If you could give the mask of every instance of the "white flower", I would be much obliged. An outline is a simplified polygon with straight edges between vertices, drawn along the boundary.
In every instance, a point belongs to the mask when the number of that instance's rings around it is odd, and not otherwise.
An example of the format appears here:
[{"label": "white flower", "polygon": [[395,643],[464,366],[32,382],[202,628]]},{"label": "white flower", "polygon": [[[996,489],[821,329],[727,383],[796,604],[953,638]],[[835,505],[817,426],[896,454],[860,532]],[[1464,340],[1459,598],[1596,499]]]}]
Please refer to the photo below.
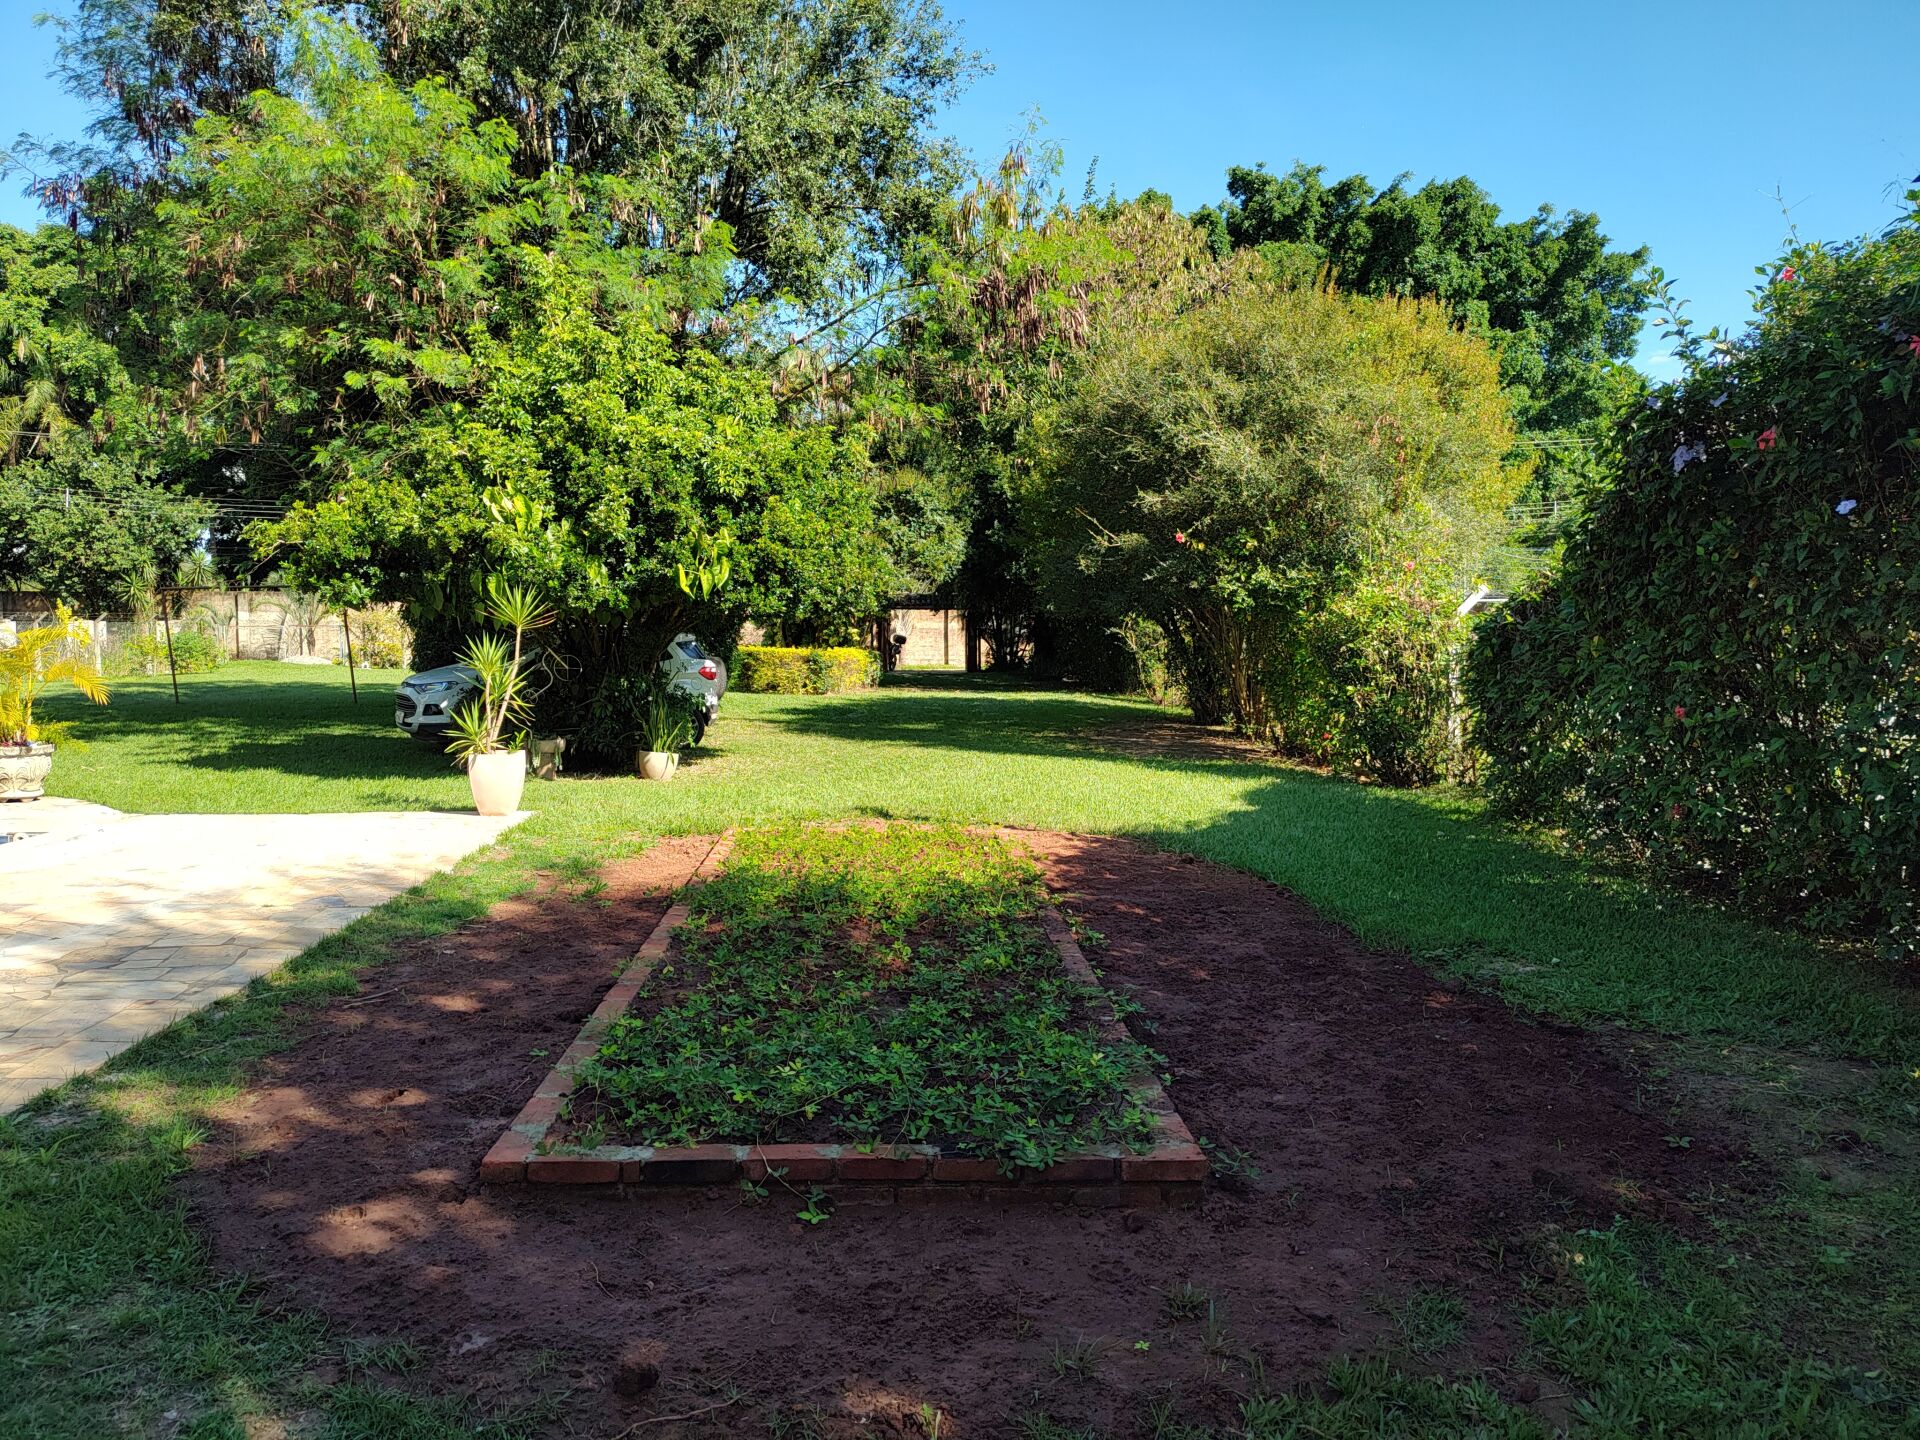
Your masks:
[{"label": "white flower", "polygon": [[1857,501],[1851,498],[1847,498],[1838,503],[1835,507],[1835,512],[1843,517],[1852,513],[1857,506]]},{"label": "white flower", "polygon": [[1730,397],[1730,392],[1723,391],[1709,403],[1715,408],[1722,406]]},{"label": "white flower", "polygon": [[1673,451],[1672,460],[1675,475],[1679,473],[1693,460],[1706,458],[1707,450],[1703,443],[1689,447],[1683,443]]}]

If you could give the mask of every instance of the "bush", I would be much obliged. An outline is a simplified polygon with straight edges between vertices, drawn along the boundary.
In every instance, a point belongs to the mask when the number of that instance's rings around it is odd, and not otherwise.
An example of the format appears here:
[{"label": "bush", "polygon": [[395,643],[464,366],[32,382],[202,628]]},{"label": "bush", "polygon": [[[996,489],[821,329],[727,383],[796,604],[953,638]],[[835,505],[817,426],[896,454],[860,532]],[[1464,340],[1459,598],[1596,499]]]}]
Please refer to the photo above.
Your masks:
[{"label": "bush", "polygon": [[1110,337],[1050,426],[1026,518],[1036,539],[1033,559],[1055,610],[1077,622],[1119,631],[1146,621],[1164,635],[1164,663],[1198,721],[1229,721],[1242,732],[1372,779],[1421,784],[1438,777],[1447,761],[1447,656],[1459,628],[1454,609],[1505,532],[1504,510],[1525,480],[1526,466],[1510,463],[1514,431],[1494,352],[1435,304],[1348,297],[1317,289],[1254,289],[1193,309],[1174,323]]},{"label": "bush", "polygon": [[879,662],[873,652],[853,647],[819,648],[741,646],[736,653],[731,680],[732,687],[748,693],[797,694],[827,694],[869,687],[878,682]]},{"label": "bush", "polygon": [[1480,630],[1467,680],[1489,789],[1506,809],[1563,825],[1574,838],[1724,886],[1758,912],[1825,931],[1873,933],[1901,952],[1920,946],[1915,889],[1920,877],[1920,555],[1912,529],[1920,462],[1920,227],[1913,216],[1883,237],[1851,246],[1799,248],[1763,290],[1760,317],[1739,343],[1707,346],[1671,320],[1691,369],[1624,424],[1622,478],[1571,537],[1560,577]]},{"label": "bush", "polygon": [[402,669],[407,665],[410,637],[406,626],[397,614],[389,610],[371,610],[354,614],[351,619],[351,636],[356,664],[374,669]]},{"label": "bush", "polygon": [[1369,584],[1335,598],[1324,610],[1292,627],[1293,642],[1260,677],[1270,702],[1275,735],[1289,751],[1356,776],[1398,785],[1425,785],[1444,776],[1450,756],[1448,652],[1458,624],[1447,605],[1421,595],[1415,587]]},{"label": "bush", "polygon": [[[202,629],[175,629],[172,639],[173,670],[180,674],[202,673],[214,670],[227,660],[224,648],[218,639]],[[119,668],[130,674],[164,674],[169,672],[168,644],[163,634],[156,636],[140,636],[128,641],[121,654]]]}]

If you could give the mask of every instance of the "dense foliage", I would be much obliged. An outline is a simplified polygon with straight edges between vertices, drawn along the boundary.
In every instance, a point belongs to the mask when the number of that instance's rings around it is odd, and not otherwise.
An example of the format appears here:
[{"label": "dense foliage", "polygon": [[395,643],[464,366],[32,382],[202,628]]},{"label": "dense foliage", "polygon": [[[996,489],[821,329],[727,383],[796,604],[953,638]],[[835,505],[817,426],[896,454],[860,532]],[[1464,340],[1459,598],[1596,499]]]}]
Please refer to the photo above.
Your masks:
[{"label": "dense foliage", "polygon": [[184,626],[175,628],[170,639],[165,635],[140,635],[125,645],[114,668],[128,674],[184,674],[205,673],[218,668],[228,658],[218,638],[201,627]]},{"label": "dense foliage", "polygon": [[1920,943],[1920,550],[1914,530],[1920,464],[1920,225],[1911,216],[1883,237],[1846,246],[1801,246],[1769,275],[1750,334],[1735,343],[1680,331],[1687,377],[1653,396],[1626,428],[1622,479],[1570,542],[1561,576],[1482,631],[1468,675],[1490,787],[1507,807],[1563,825],[1580,840],[1623,850],[1673,873],[1720,882],[1760,909],[1828,930],[1872,930],[1903,949]]},{"label": "dense foliage", "polygon": [[1505,220],[1487,192],[1465,176],[1408,189],[1404,174],[1381,189],[1360,174],[1328,184],[1322,167],[1296,164],[1283,175],[1258,167],[1233,167],[1227,177],[1228,200],[1194,215],[1218,251],[1255,247],[1284,277],[1309,278],[1324,269],[1349,292],[1439,299],[1464,325],[1494,342],[1521,431],[1542,445],[1532,493],[1546,498],[1569,498],[1599,477],[1595,464],[1613,420],[1643,386],[1627,365],[1650,295],[1646,250],[1612,250],[1595,214],[1577,211],[1560,216],[1547,206],[1522,220]]},{"label": "dense foliage", "polygon": [[94,616],[112,608],[143,571],[169,572],[192,550],[210,518],[207,506],[183,498],[176,487],[161,482],[158,458],[149,446],[121,356],[110,338],[87,318],[80,249],[72,234],[46,226],[32,235],[0,225],[0,587],[33,587]]},{"label": "dense foliage", "polygon": [[694,893],[691,920],[678,934],[680,957],[650,975],[631,1013],[613,1023],[598,1054],[576,1071],[575,1133],[601,1121],[638,1143],[657,1145],[833,1139],[869,1145],[926,1144],[1000,1159],[1006,1167],[1044,1167],[1064,1153],[1101,1143],[1146,1141],[1151,1121],[1124,1086],[1150,1059],[1142,1049],[1113,1043],[1089,1020],[1086,988],[1066,974],[1037,920],[1038,875],[1031,861],[996,838],[954,828],[784,828],[743,832],[723,875]]},{"label": "dense foliage", "polygon": [[730,673],[730,685],[744,692],[787,694],[826,694],[870,687],[878,681],[879,661],[871,650],[849,647],[817,648],[761,646],[740,646],[735,654]]},{"label": "dense foliage", "polygon": [[1302,754],[1395,782],[1424,782],[1441,771],[1446,753],[1446,657],[1457,606],[1525,473],[1505,462],[1514,435],[1491,351],[1432,304],[1345,296],[1311,287],[1251,287],[1191,310],[1172,324],[1141,327],[1103,347],[1049,432],[1051,463],[1037,475],[1033,501],[1056,602],[1116,626],[1128,616],[1146,617],[1165,634],[1175,670],[1199,719],[1222,720]]},{"label": "dense foliage", "polygon": [[[697,349],[680,349],[637,316],[603,320],[582,303],[573,283],[538,255],[523,257],[530,272],[543,272],[504,339],[474,335],[464,394],[395,429],[375,455],[355,464],[328,498],[296,507],[271,533],[290,581],[301,587],[406,603],[427,663],[475,618],[482,573],[536,586],[560,614],[545,642],[547,672],[538,708],[545,731],[578,734],[578,752],[605,760],[625,757],[666,644],[680,631],[727,637],[752,613],[863,613],[877,606],[878,567],[862,536],[869,527],[869,494],[860,482],[858,453],[821,427],[794,427],[780,420],[766,375]],[[729,582],[708,594],[687,578],[725,563]]]}]

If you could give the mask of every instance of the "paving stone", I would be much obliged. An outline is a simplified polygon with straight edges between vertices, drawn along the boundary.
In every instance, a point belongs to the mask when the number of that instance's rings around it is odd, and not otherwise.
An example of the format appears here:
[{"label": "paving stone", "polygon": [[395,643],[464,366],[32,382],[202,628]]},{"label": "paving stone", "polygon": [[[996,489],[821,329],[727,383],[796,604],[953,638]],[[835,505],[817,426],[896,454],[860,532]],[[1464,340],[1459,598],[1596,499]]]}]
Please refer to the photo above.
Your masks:
[{"label": "paving stone", "polygon": [[[461,814],[217,815],[124,816],[102,807],[50,797],[22,810],[18,828],[34,828],[35,838],[7,847],[7,901],[0,903],[0,1113],[199,1007],[228,994],[466,854],[491,843],[523,816],[493,819]],[[42,870],[55,877],[36,896],[33,877]]]}]

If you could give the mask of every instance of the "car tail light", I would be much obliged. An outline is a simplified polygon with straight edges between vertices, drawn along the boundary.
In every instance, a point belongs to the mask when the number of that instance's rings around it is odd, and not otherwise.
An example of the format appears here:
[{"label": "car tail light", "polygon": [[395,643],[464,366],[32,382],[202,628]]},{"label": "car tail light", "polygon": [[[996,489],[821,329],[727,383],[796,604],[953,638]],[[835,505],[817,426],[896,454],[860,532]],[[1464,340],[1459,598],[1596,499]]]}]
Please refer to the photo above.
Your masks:
[{"label": "car tail light", "polygon": [[698,673],[703,680],[710,681],[717,680],[719,672],[717,667],[713,661],[707,660],[702,662],[698,669]]}]

